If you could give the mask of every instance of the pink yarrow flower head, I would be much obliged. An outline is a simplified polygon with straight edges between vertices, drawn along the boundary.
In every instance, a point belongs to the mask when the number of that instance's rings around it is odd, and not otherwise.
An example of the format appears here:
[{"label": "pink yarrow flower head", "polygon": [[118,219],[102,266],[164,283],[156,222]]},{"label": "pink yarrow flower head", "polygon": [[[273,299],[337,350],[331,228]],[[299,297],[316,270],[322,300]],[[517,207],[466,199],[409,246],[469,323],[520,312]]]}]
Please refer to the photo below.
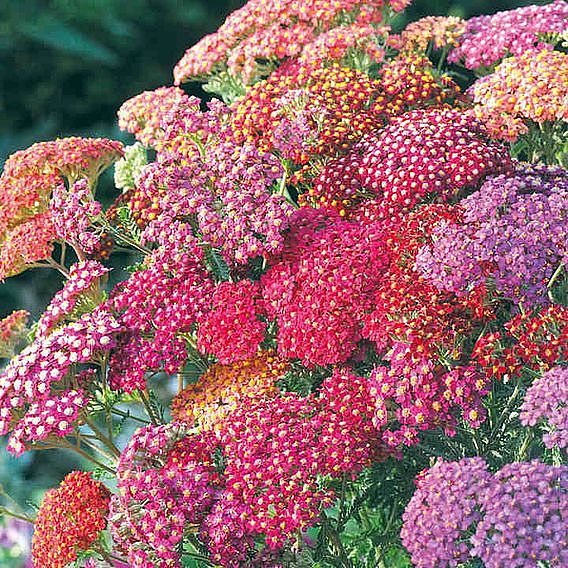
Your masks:
[{"label": "pink yarrow flower head", "polygon": [[70,244],[81,254],[90,254],[96,251],[101,239],[100,230],[97,232],[93,225],[102,210],[101,204],[95,200],[87,179],[83,178],[74,183],[68,191],[63,182],[54,188],[49,208],[57,239]]},{"label": "pink yarrow flower head", "polygon": [[[387,3],[382,0],[365,1],[357,0],[343,0],[335,2],[324,0],[292,2],[250,0],[242,8],[232,13],[216,32],[205,37],[194,46],[188,49],[174,69],[174,79],[176,86],[193,78],[202,78],[227,69],[233,76],[237,76],[246,84],[252,84],[262,75],[263,69],[259,62],[281,60],[298,56],[311,41],[341,25],[343,16],[350,15],[360,25],[378,24],[382,21],[384,8]],[[387,4],[395,11],[402,11],[411,0],[393,0]]]},{"label": "pink yarrow flower head", "polygon": [[543,437],[543,441],[546,447],[551,448],[555,447],[564,448],[568,447],[568,368],[560,367],[554,367],[543,374],[540,378],[536,379],[526,392],[520,411],[520,420],[523,425],[533,427],[543,422],[546,426],[546,432]]},{"label": "pink yarrow flower head", "polygon": [[85,405],[84,394],[78,391],[69,392],[67,379],[70,371],[76,365],[97,363],[99,355],[109,352],[116,345],[116,336],[121,326],[105,306],[101,305],[92,312],[85,314],[76,321],[60,327],[46,337],[39,337],[12,359],[0,376],[0,435],[12,433],[9,443],[9,450],[17,456],[26,450],[26,444],[37,439],[43,439],[46,432],[60,437],[69,433],[68,422],[74,422],[78,410]]},{"label": "pink yarrow flower head", "polygon": [[491,481],[479,495],[479,504],[483,514],[471,539],[473,546],[470,555],[479,557],[487,568],[499,568],[504,565],[513,566],[536,566],[542,563],[558,567],[568,565],[568,541],[565,528],[568,522],[568,466],[550,466],[534,460],[526,463],[509,463],[495,473]]},{"label": "pink yarrow flower head", "polygon": [[520,55],[535,48],[540,49],[551,49],[555,41],[548,38],[554,34],[561,34],[566,31],[568,16],[568,3],[564,0],[556,0],[546,5],[533,5],[519,8],[514,10],[498,12],[492,15],[484,15],[471,18],[467,22],[465,33],[461,36],[459,46],[451,51],[448,59],[452,62],[462,62],[469,69],[483,69],[490,68],[503,58],[512,55]]},{"label": "pink yarrow flower head", "polygon": [[145,372],[163,370],[170,374],[179,372],[187,360],[187,345],[181,334],[192,332],[193,327],[209,308],[214,287],[210,276],[199,261],[200,248],[191,251],[159,247],[146,260],[146,267],[132,274],[129,279],[118,285],[113,292],[110,301],[126,332],[121,336],[119,347],[111,356],[109,368],[109,382],[112,388],[125,390],[129,392],[138,388],[145,388]]},{"label": "pink yarrow flower head", "polygon": [[361,336],[361,321],[364,311],[369,308],[379,279],[388,262],[380,229],[375,231],[357,224],[340,220],[338,214],[303,208],[294,215],[284,254],[279,261],[274,263],[261,280],[267,315],[278,322],[278,353],[286,357],[297,357],[306,365],[324,365],[346,361],[355,351]]}]

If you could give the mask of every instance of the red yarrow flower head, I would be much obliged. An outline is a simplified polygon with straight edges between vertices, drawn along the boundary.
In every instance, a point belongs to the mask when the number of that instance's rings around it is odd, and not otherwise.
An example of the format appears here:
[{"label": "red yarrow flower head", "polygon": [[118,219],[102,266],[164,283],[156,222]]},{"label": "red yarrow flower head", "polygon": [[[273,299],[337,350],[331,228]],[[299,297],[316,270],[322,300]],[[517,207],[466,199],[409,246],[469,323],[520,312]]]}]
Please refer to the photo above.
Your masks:
[{"label": "red yarrow flower head", "polygon": [[101,483],[92,479],[91,474],[87,472],[74,471],[67,475],[57,489],[49,490],[45,495],[37,515],[32,543],[32,558],[35,566],[49,568],[63,568],[77,559],[78,552],[89,549],[105,527],[110,497],[108,489]]}]

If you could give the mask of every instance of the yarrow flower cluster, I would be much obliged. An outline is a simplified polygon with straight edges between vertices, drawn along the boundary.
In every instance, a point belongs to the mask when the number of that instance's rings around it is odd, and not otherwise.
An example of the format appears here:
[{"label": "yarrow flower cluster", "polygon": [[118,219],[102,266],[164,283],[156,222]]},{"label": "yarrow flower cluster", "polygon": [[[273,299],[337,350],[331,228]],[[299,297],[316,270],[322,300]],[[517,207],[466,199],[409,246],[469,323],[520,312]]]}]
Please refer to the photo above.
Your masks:
[{"label": "yarrow flower cluster", "polygon": [[[121,326],[103,305],[82,316],[79,320],[60,327],[45,338],[38,338],[11,361],[0,376],[0,434],[4,435],[13,430],[8,445],[9,451],[17,455],[25,451],[27,442],[44,439],[47,431],[61,437],[68,433],[70,417],[76,418],[75,408],[85,406],[81,393],[69,393],[66,378],[73,365],[96,362],[97,354],[108,352],[116,343],[116,335]],[[50,396],[63,397],[54,399]]]},{"label": "yarrow flower cluster", "polygon": [[14,353],[14,349],[20,340],[25,332],[30,313],[25,310],[16,310],[0,320],[0,358],[10,358]]},{"label": "yarrow flower cluster", "polygon": [[34,525],[34,533],[32,541],[32,557],[35,565],[47,568],[64,568],[77,559],[79,552],[90,548],[107,524],[106,518],[110,497],[108,489],[98,481],[93,480],[90,473],[74,471],[65,477],[57,489],[50,490],[45,494]]},{"label": "yarrow flower cluster", "polygon": [[478,556],[487,567],[495,568],[506,565],[517,566],[535,566],[540,562],[550,562],[550,566],[561,566],[567,562],[565,527],[568,503],[567,466],[548,466],[537,461],[507,464],[493,475],[482,458],[466,458],[458,462],[439,462],[422,476],[415,492],[403,515],[404,524],[401,535],[404,544],[411,553],[414,564],[418,567],[429,567],[441,565],[456,565]]},{"label": "yarrow flower cluster", "polygon": [[340,220],[336,214],[327,215],[306,208],[299,211],[293,219],[287,248],[279,261],[275,263],[260,279],[268,317],[276,319],[278,326],[277,340],[279,354],[286,357],[297,357],[307,366],[344,362],[354,353],[361,338],[361,322],[365,310],[370,307],[379,278],[388,261],[384,251],[381,233],[356,224]]},{"label": "yarrow flower cluster", "polygon": [[492,74],[480,79],[469,89],[475,105],[474,109],[476,116],[485,122],[488,129],[494,137],[512,141],[516,140],[520,134],[526,133],[532,123],[542,124],[560,122],[568,122],[568,111],[566,107],[568,96],[568,54],[556,51],[542,50],[544,51],[526,51],[519,55],[508,58],[501,63]]},{"label": "yarrow flower cluster", "polygon": [[[433,362],[425,357],[414,354],[408,345],[395,343],[390,360],[390,368],[380,366],[374,369],[369,380],[369,392],[375,406],[374,424],[379,429],[383,429],[382,439],[390,446],[411,445],[418,442],[418,431],[443,428],[449,436],[454,433],[457,422],[457,409],[459,409],[465,421],[476,427],[484,420],[485,414],[481,401],[483,395],[487,394],[488,380],[472,366],[455,368],[449,371],[435,366]],[[389,409],[396,408],[393,416],[389,416]],[[394,423],[398,423],[398,428],[394,427]],[[383,428],[388,424],[389,428]]]},{"label": "yarrow flower cluster", "polygon": [[427,16],[415,22],[409,23],[398,36],[394,35],[389,37],[389,44],[395,48],[403,52],[417,52],[422,54],[426,53],[429,46],[436,50],[453,48],[457,46],[461,37],[466,30],[467,24],[463,19],[453,16]]},{"label": "yarrow flower cluster", "polygon": [[518,375],[524,367],[537,371],[545,372],[553,367],[556,361],[565,361],[568,354],[568,310],[565,306],[553,305],[543,309],[538,309],[518,314],[503,325],[505,333],[497,332],[482,334],[477,341],[472,352],[472,358],[487,375],[494,378],[501,379],[506,375],[513,376]]},{"label": "yarrow flower cluster", "polygon": [[[253,83],[262,71],[257,61],[291,58],[300,55],[312,41],[318,41],[318,36],[338,26],[342,14],[353,14],[357,24],[367,25],[381,22],[383,18],[382,9],[386,3],[382,0],[363,2],[359,0],[343,0],[336,2],[321,0],[305,3],[251,0],[242,8],[231,14],[217,32],[207,36],[187,51],[174,69],[175,84],[179,84],[192,78],[204,77],[226,66],[231,75],[241,77],[245,84]],[[409,0],[394,0],[388,3],[394,11],[400,11],[409,4]]]},{"label": "yarrow flower cluster", "polygon": [[460,359],[460,336],[466,336],[482,325],[494,319],[492,307],[484,303],[487,293],[484,286],[478,286],[460,297],[453,293],[439,290],[415,271],[415,261],[420,248],[431,239],[433,229],[438,221],[455,219],[455,208],[442,204],[428,204],[407,215],[402,223],[393,227],[392,231],[387,233],[386,243],[390,258],[390,264],[380,281],[375,293],[373,308],[364,318],[363,336],[374,342],[378,353],[384,354],[393,346],[393,342],[401,341],[409,344],[416,353],[435,358],[439,349],[446,351],[455,361]]},{"label": "yarrow flower cluster", "polygon": [[546,447],[550,448],[555,447],[564,448],[568,447],[568,368],[554,367],[535,380],[526,393],[520,411],[520,420],[523,425],[532,427],[543,421],[546,426],[546,432],[543,437],[543,441]]},{"label": "yarrow flower cluster", "polygon": [[526,308],[549,302],[547,285],[552,275],[568,253],[568,229],[566,225],[568,210],[568,176],[563,168],[521,167],[514,173],[491,177],[475,192],[460,202],[461,222],[441,221],[432,232],[432,243],[423,247],[416,257],[416,269],[429,281],[442,290],[464,294],[472,287],[490,280],[496,292]]},{"label": "yarrow flower cluster", "polygon": [[59,324],[67,317],[71,317],[77,307],[83,303],[89,307],[89,295],[93,295],[91,300],[96,304],[99,296],[98,287],[99,282],[110,270],[97,261],[81,261],[72,265],[69,270],[68,278],[62,290],[56,293],[39,320],[35,337],[45,337]]},{"label": "yarrow flower cluster", "polygon": [[120,129],[129,132],[145,145],[160,150],[164,126],[170,113],[180,105],[187,105],[190,99],[181,88],[173,87],[161,87],[153,91],[146,91],[126,101],[118,111],[118,124]]},{"label": "yarrow flower cluster", "polygon": [[444,200],[458,196],[463,189],[477,185],[486,175],[503,171],[510,167],[510,159],[505,148],[487,139],[487,135],[480,123],[456,109],[431,109],[411,111],[396,119],[377,133],[369,134],[361,140],[343,160],[341,165],[334,161],[329,162],[314,184],[314,193],[330,205],[336,203],[342,208],[365,197],[380,201],[374,209],[375,218],[381,220],[398,219],[423,199],[432,195]]},{"label": "yarrow flower cluster", "polygon": [[509,55],[517,56],[533,49],[551,48],[551,41],[543,38],[555,34],[561,34],[565,32],[568,18],[568,5],[565,0],[557,0],[544,6],[538,5],[533,5],[491,15],[483,15],[472,18],[467,21],[465,32],[460,39],[459,46],[451,51],[448,60],[454,62],[462,61],[467,69],[489,68]]},{"label": "yarrow flower cluster", "polygon": [[47,142],[37,143],[10,156],[6,162],[0,180],[0,280],[19,273],[37,262],[51,258],[53,243],[57,238],[68,238],[69,228],[74,239],[78,239],[80,233],[89,249],[93,244],[93,237],[84,233],[86,220],[79,220],[78,215],[93,212],[88,208],[78,213],[77,208],[82,198],[82,187],[78,187],[80,195],[65,195],[76,200],[71,215],[60,213],[58,218],[57,209],[61,204],[61,195],[55,199],[56,220],[48,209],[51,194],[58,189],[63,192],[61,175],[66,178],[70,187],[81,178],[87,179],[92,188],[96,184],[99,174],[123,155],[122,143],[104,139],[94,139],[71,137]]},{"label": "yarrow flower cluster", "polygon": [[126,331],[120,338],[119,348],[110,356],[109,381],[112,388],[130,391],[145,388],[145,372],[163,369],[172,374],[179,372],[187,360],[187,346],[182,334],[192,332],[192,327],[208,308],[213,291],[213,283],[203,267],[189,251],[158,248],[146,260],[146,267],[134,273],[116,288],[110,300],[111,305],[119,314],[118,318]]},{"label": "yarrow flower cluster", "polygon": [[119,550],[126,554],[130,565],[139,568],[171,567],[180,568],[181,555],[176,548],[182,538],[187,524],[199,524],[212,504],[219,489],[219,477],[216,471],[213,456],[216,441],[206,435],[198,434],[190,435],[183,426],[171,424],[164,426],[148,426],[137,431],[131,438],[120,459],[117,472],[119,493],[112,498],[109,522],[112,533]]},{"label": "yarrow flower cluster", "polygon": [[222,430],[224,420],[247,399],[275,397],[278,392],[276,384],[288,370],[289,364],[286,360],[279,358],[272,352],[265,351],[252,358],[226,365],[214,364],[201,376],[195,384],[191,384],[176,395],[171,404],[172,415],[175,420],[185,423],[191,427],[198,425],[205,430]]},{"label": "yarrow flower cluster", "polygon": [[[28,313],[20,310],[0,320],[0,357],[12,357],[0,374],[0,436],[6,435],[8,452],[60,448],[76,452],[108,477],[113,495],[89,475],[75,472],[45,498],[35,521],[34,564],[51,568],[108,564],[136,568],[172,568],[209,564],[226,568],[304,566],[333,562],[371,566],[405,562],[398,533],[417,567],[470,565],[535,567],[568,565],[568,469],[565,460],[568,358],[567,260],[568,173],[562,166],[565,156],[566,53],[554,47],[565,35],[566,1],[472,20],[428,16],[389,38],[393,18],[410,0],[251,0],[215,32],[187,51],[173,73],[176,85],[194,76],[220,99],[202,101],[171,85],[130,98],[118,111],[119,126],[138,141],[128,148],[107,139],[70,138],[39,143],[10,157],[0,178],[0,280],[35,266],[54,269],[66,279],[36,323],[26,328]],[[493,73],[462,94],[446,65],[448,53],[478,74]],[[95,201],[97,178],[114,161],[117,196],[109,208]],[[0,511],[27,518],[27,512],[5,502]],[[417,488],[400,519],[413,478]]]},{"label": "yarrow flower cluster", "polygon": [[68,191],[62,183],[54,188],[49,208],[57,239],[69,243],[77,250],[89,255],[96,251],[100,243],[101,237],[93,229],[92,225],[96,218],[100,215],[102,208],[101,204],[94,200],[91,189],[86,179],[80,179]]}]

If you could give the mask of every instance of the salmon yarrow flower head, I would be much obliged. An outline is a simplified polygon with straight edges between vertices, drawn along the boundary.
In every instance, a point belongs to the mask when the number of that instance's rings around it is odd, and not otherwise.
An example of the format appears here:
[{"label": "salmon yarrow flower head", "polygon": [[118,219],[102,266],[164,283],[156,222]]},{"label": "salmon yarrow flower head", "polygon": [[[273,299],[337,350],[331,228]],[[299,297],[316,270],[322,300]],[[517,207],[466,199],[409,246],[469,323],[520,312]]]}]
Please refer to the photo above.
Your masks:
[{"label": "salmon yarrow flower head", "polygon": [[107,523],[106,518],[109,506],[110,494],[107,488],[101,483],[93,479],[90,473],[74,471],[67,475],[56,489],[49,490],[44,496],[35,521],[32,542],[32,558],[35,566],[41,566],[47,568],[64,568],[76,560],[79,552],[88,550],[96,541]]},{"label": "salmon yarrow flower head", "polygon": [[92,138],[68,137],[45,142],[39,142],[24,150],[18,151],[9,157],[4,167],[4,172],[10,175],[38,172],[47,173],[54,172],[67,178],[72,182],[81,177],[87,177],[91,184],[95,183],[98,175],[123,155],[123,147],[120,142],[102,138]]},{"label": "salmon yarrow flower head", "polygon": [[191,426],[197,425],[206,430],[221,430],[224,419],[241,404],[243,399],[275,397],[279,393],[275,383],[288,371],[289,364],[271,351],[265,351],[252,358],[226,365],[214,364],[195,383],[188,386],[173,399],[171,407],[173,418]]},{"label": "salmon yarrow flower head", "polygon": [[338,1],[322,0],[311,1],[251,0],[244,6],[231,14],[217,32],[207,36],[187,51],[174,69],[174,77],[176,85],[193,78],[202,78],[226,68],[234,76],[239,76],[245,84],[253,83],[263,71],[259,60],[275,61],[298,56],[307,44],[341,24],[346,15],[358,24],[366,25],[380,23],[383,19],[383,10],[388,5],[395,11],[401,11],[409,4],[410,0],[394,0],[389,3],[379,0],[368,1],[354,0],[342,0]]},{"label": "salmon yarrow flower head", "polygon": [[175,87],[161,87],[152,91],[146,91],[124,102],[118,112],[118,124],[120,129],[128,131],[135,136],[137,140],[146,146],[159,150],[163,136],[164,120],[179,105],[190,105],[190,98],[182,89]]},{"label": "salmon yarrow flower head", "polygon": [[[104,139],[94,139],[71,137],[35,144],[10,156],[6,162],[0,180],[0,280],[17,274],[36,263],[51,258],[54,240],[68,236],[64,230],[60,237],[62,226],[60,222],[55,223],[49,207],[50,197],[63,183],[62,175],[71,187],[81,177],[88,181],[89,188],[93,188],[100,173],[123,155],[122,143]],[[88,240],[87,248],[92,248],[94,237],[89,237],[85,234],[83,238]],[[76,206],[70,209],[76,213]]]},{"label": "salmon yarrow flower head", "polygon": [[544,445],[548,448],[566,448],[568,444],[568,368],[560,367],[554,367],[535,380],[526,392],[520,411],[520,420],[523,425],[533,427],[541,422],[545,424],[545,433],[543,437]]},{"label": "salmon yarrow flower head", "polygon": [[363,25],[358,23],[347,25],[339,26],[321,34],[303,48],[297,62],[304,66],[315,66],[324,61],[346,61],[355,48],[368,56],[370,62],[379,63],[383,61],[385,54],[384,46],[389,29],[385,26],[380,28],[369,25]]},{"label": "salmon yarrow flower head", "polygon": [[498,12],[492,15],[483,15],[472,18],[467,21],[465,32],[460,38],[458,47],[452,50],[448,58],[450,62],[463,62],[466,68],[483,71],[491,68],[502,59],[510,55],[519,56],[534,49],[552,49],[555,42],[554,36],[565,32],[568,20],[568,3],[564,0],[556,0],[546,5],[532,5],[508,11]]},{"label": "salmon yarrow flower head", "polygon": [[30,314],[25,310],[17,310],[0,320],[0,358],[9,358],[13,355],[15,346],[20,342],[27,329],[27,324]]},{"label": "salmon yarrow flower head", "polygon": [[49,212],[42,212],[29,218],[6,231],[0,238],[0,281],[20,273],[42,261],[49,260],[53,252],[53,243],[57,237],[51,216]]},{"label": "salmon yarrow flower head", "polygon": [[425,54],[429,46],[433,49],[437,50],[446,49],[457,46],[459,39],[466,30],[466,23],[463,19],[453,16],[427,16],[415,22],[409,23],[400,34],[396,35],[390,36],[388,41],[389,45],[402,52],[416,52],[420,54]]},{"label": "salmon yarrow flower head", "polygon": [[566,123],[568,119],[568,54],[550,50],[537,51],[531,50],[504,60],[491,75],[479,79],[469,90],[475,104],[474,112],[485,124],[494,137],[512,141],[516,140],[519,135],[527,133],[531,125],[535,123],[539,125],[558,122]]}]

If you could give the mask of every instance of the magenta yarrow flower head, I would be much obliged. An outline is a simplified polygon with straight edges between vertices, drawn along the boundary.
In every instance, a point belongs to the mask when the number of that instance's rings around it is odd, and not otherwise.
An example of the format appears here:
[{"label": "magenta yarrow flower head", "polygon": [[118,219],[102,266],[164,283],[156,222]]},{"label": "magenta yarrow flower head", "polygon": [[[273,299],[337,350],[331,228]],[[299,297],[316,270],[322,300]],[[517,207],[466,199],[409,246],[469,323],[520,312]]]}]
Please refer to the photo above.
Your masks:
[{"label": "magenta yarrow flower head", "polygon": [[163,426],[150,426],[140,429],[133,435],[121,456],[117,469],[118,495],[113,498],[109,523],[113,537],[120,551],[126,554],[131,565],[145,567],[158,566],[181,567],[181,555],[176,549],[183,537],[185,528],[191,524],[200,524],[215,500],[219,489],[219,477],[214,466],[213,455],[215,441],[210,435],[190,433],[183,425],[173,423]]},{"label": "magenta yarrow flower head", "polygon": [[533,427],[542,422],[546,425],[547,431],[542,438],[546,447],[551,448],[555,447],[564,448],[568,447],[568,368],[560,367],[554,367],[535,380],[526,392],[520,414],[520,420],[523,425]]},{"label": "magenta yarrow flower head", "polygon": [[62,290],[57,292],[39,319],[36,333],[36,337],[45,337],[59,324],[67,318],[71,317],[81,306],[89,308],[91,303],[101,299],[98,287],[101,279],[110,271],[96,260],[87,260],[73,264],[69,269],[69,274]]},{"label": "magenta yarrow flower head", "polygon": [[111,296],[110,302],[119,315],[119,319],[127,331],[120,339],[120,345],[110,358],[109,379],[112,388],[120,388],[130,392],[137,388],[145,388],[144,375],[146,371],[164,370],[171,375],[180,371],[187,359],[186,343],[181,334],[192,332],[194,325],[206,312],[210,305],[213,288],[212,280],[199,261],[202,252],[199,246],[190,251],[160,247],[145,259],[146,267],[132,274],[129,279],[118,285]]}]

